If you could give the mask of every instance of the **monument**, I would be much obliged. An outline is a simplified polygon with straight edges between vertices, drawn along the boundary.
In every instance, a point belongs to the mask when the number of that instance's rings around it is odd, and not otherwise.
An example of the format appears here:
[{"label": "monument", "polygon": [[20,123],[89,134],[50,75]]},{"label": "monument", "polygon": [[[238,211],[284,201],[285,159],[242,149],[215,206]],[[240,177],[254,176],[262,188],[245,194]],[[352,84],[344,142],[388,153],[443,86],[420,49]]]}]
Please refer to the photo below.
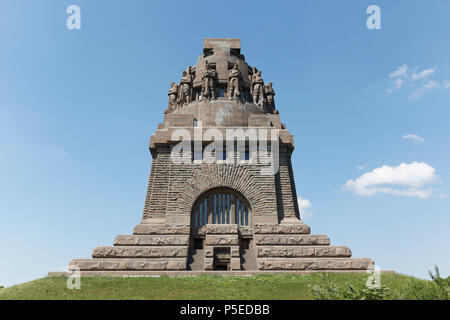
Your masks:
[{"label": "monument", "polygon": [[[172,82],[168,92],[168,107],[164,114],[164,119],[150,139],[149,147],[152,157],[152,164],[141,222],[136,225],[132,235],[120,235],[115,238],[113,246],[95,247],[91,259],[73,259],[68,267],[80,269],[82,274],[148,274],[212,272],[233,273],[334,271],[365,272],[373,267],[373,262],[366,258],[351,258],[351,250],[345,246],[330,246],[330,239],[325,235],[312,235],[308,226],[301,221],[291,161],[294,144],[293,137],[281,122],[279,112],[275,106],[275,92],[271,82],[265,84],[261,70],[248,65],[243,56],[239,39],[203,39],[203,52],[196,64],[184,70],[179,84]],[[263,147],[255,150],[254,145]]]}]

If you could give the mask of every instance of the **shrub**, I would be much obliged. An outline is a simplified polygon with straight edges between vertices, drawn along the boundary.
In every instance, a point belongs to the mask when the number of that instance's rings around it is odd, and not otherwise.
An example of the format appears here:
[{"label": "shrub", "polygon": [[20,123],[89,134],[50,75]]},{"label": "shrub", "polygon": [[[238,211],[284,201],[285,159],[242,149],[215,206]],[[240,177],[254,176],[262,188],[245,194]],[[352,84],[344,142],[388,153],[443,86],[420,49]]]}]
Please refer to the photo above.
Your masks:
[{"label": "shrub", "polygon": [[314,296],[318,299],[325,300],[383,300],[388,296],[389,290],[386,286],[382,286],[379,288],[370,288],[366,286],[366,282],[362,279],[363,280],[359,280],[354,284],[349,284],[345,286],[341,287],[332,282],[327,274],[321,274],[319,284],[312,287],[312,292]]},{"label": "shrub", "polygon": [[445,279],[441,277],[438,266],[435,266],[435,273],[429,271],[429,274],[432,281],[426,282],[421,281],[417,280],[413,280],[411,284],[405,292],[404,297],[405,299],[424,300],[449,300],[450,282],[450,276]]},{"label": "shrub", "polygon": [[311,288],[314,297],[318,299],[329,300],[371,300],[394,299],[423,300],[448,300],[450,288],[450,276],[444,279],[440,275],[439,269],[436,265],[433,272],[429,271],[431,281],[416,279],[411,279],[404,285],[398,288],[398,283],[391,283],[391,289],[384,286],[378,288],[369,288],[362,278],[355,283],[348,283],[339,286],[329,278],[328,274],[321,274],[318,284]]}]

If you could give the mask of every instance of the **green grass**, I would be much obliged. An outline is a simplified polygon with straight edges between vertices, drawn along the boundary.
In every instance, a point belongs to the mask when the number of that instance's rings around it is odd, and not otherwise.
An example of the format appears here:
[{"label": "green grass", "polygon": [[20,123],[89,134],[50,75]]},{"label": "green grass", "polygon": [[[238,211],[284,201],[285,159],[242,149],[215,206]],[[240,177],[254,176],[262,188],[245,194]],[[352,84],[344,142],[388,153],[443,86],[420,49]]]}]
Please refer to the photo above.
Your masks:
[{"label": "green grass", "polygon": [[[81,277],[81,290],[69,290],[66,285],[67,277],[47,277],[11,287],[0,289],[0,299],[43,299],[47,300],[56,299],[184,299],[254,299],[314,299],[313,287],[323,282],[323,278],[319,273],[310,275],[267,275],[245,276],[190,276],[170,277],[166,276],[158,277]],[[387,299],[416,298],[411,293],[411,288],[424,287],[434,284],[430,281],[422,280],[399,274],[383,274],[381,280],[383,286],[388,288]],[[350,284],[355,285],[363,283],[368,276],[367,274],[328,274],[328,280],[338,287],[347,288]]]}]

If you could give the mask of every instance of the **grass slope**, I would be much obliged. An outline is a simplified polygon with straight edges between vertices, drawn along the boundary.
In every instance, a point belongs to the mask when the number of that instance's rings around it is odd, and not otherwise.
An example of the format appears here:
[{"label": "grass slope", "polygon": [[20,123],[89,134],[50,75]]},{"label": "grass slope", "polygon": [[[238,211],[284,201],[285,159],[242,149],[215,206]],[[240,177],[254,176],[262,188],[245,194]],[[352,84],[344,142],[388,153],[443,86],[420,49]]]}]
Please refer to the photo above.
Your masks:
[{"label": "grass slope", "polygon": [[[69,290],[66,285],[67,277],[47,277],[11,287],[0,289],[0,299],[42,299],[46,300],[57,299],[181,299],[198,299],[202,300],[223,299],[314,299],[312,288],[322,280],[319,273],[309,275],[267,275],[245,276],[206,276],[154,277],[81,277],[81,290]],[[421,282],[425,283],[430,281],[420,280],[408,276],[397,274],[383,274],[381,280],[383,285],[393,292],[403,292],[413,283]],[[342,287],[359,283],[367,278],[367,274],[328,274],[329,279],[335,284]],[[397,294],[386,298],[399,298]]]}]

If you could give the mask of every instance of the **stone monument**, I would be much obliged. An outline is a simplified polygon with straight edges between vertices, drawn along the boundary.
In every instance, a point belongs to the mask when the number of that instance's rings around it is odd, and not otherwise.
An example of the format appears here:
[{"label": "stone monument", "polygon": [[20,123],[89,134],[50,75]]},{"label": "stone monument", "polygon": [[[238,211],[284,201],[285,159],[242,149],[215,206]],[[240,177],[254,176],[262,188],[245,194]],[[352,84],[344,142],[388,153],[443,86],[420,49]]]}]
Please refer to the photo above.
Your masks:
[{"label": "stone monument", "polygon": [[[373,267],[373,262],[366,258],[351,258],[351,250],[345,246],[330,246],[330,239],[325,235],[311,234],[308,226],[301,221],[291,159],[294,148],[293,137],[282,123],[274,101],[275,92],[271,82],[265,85],[260,70],[248,65],[243,56],[239,39],[203,39],[203,52],[195,65],[183,70],[180,85],[172,82],[169,92],[169,103],[162,122],[151,137],[149,147],[152,157],[152,164],[141,222],[136,225],[132,235],[118,235],[113,245],[94,248],[91,259],[74,259],[68,266],[79,268],[82,274],[134,274],[214,272],[234,273],[336,271],[365,272]],[[237,148],[235,138],[228,138],[227,131],[231,129],[243,132],[251,128],[262,132],[277,131],[276,139],[270,139],[265,152],[268,158],[277,160],[273,173],[262,172],[269,165],[259,156],[255,158],[251,144],[260,137],[248,135]],[[216,148],[212,153],[215,161],[206,161],[204,153],[213,139],[207,135],[195,138],[197,130],[215,129],[215,135],[222,134],[224,140],[233,144],[231,149]],[[194,149],[185,148],[181,164],[174,160],[174,152],[180,143],[179,132],[194,137],[185,147],[194,145]]]}]

